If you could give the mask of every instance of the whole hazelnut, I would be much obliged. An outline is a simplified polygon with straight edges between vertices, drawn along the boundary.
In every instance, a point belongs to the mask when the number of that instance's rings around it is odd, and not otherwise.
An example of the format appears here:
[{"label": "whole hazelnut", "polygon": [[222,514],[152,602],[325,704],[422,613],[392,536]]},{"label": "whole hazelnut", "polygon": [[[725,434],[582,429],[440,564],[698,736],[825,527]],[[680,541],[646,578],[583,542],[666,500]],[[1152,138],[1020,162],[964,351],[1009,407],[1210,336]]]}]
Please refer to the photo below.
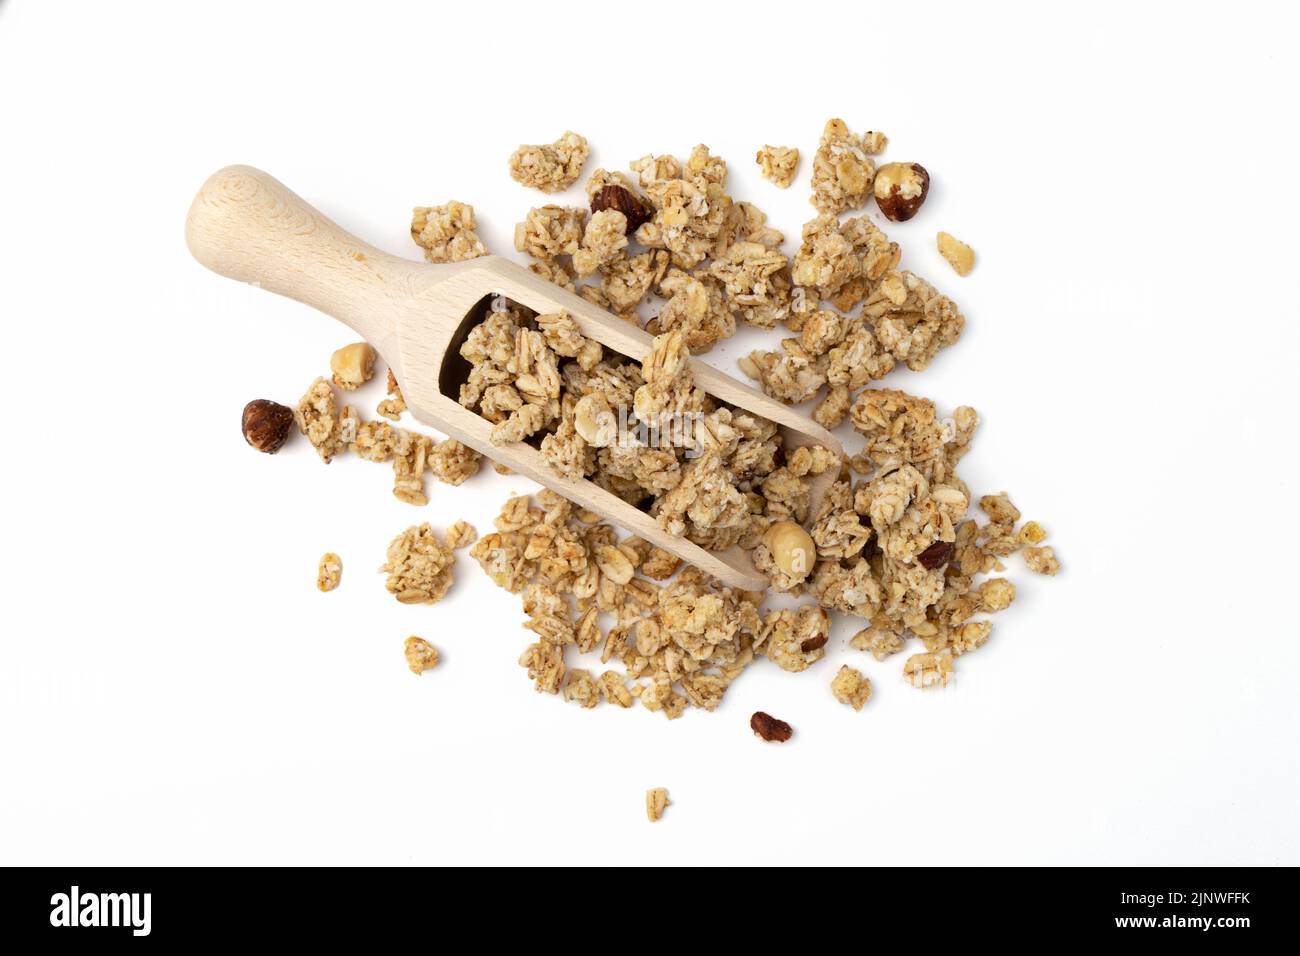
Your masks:
[{"label": "whole hazelnut", "polygon": [[925,168],[915,163],[888,163],[878,169],[873,188],[878,207],[889,220],[899,222],[910,220],[919,210],[927,195],[930,178]]},{"label": "whole hazelnut", "polygon": [[630,236],[645,222],[652,218],[653,211],[627,188],[616,184],[603,186],[591,196],[590,207],[593,214],[609,209],[623,213],[626,219],[625,233]]},{"label": "whole hazelnut", "polygon": [[242,415],[242,432],[249,445],[261,452],[272,454],[279,450],[286,440],[294,420],[293,412],[290,408],[269,400],[260,399],[249,402],[244,408]]},{"label": "whole hazelnut", "polygon": [[372,377],[375,358],[375,351],[366,342],[357,342],[335,351],[331,357],[330,364],[334,384],[343,390],[354,390],[358,388]]},{"label": "whole hazelnut", "polygon": [[763,542],[771,553],[774,561],[783,573],[797,581],[805,579],[811,570],[816,559],[816,551],[814,542],[805,530],[794,521],[785,520],[776,522],[769,527],[763,537]]}]

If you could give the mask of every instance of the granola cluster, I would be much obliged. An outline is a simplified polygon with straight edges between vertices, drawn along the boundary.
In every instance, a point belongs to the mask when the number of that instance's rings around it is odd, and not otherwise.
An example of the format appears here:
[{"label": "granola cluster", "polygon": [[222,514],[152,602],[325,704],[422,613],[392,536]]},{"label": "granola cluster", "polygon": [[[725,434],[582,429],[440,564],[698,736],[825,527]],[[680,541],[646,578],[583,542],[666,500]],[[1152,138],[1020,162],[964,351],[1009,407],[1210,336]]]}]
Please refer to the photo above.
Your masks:
[{"label": "granola cluster", "polygon": [[517,182],[547,193],[563,191],[576,182],[590,151],[587,140],[576,133],[567,130],[555,143],[548,145],[522,145],[510,156],[509,165],[511,177]]},{"label": "granola cluster", "polygon": [[407,529],[395,538],[388,547],[387,560],[379,571],[387,573],[386,588],[401,604],[435,603],[443,598],[453,583],[454,554],[451,547],[444,545],[428,524],[424,523]]},{"label": "granola cluster", "polygon": [[475,213],[472,205],[461,203],[454,200],[443,206],[431,207],[416,207],[413,212],[410,231],[413,239],[423,250],[427,260],[436,263],[458,262],[476,258],[488,254],[486,248],[476,233]]},{"label": "granola cluster", "polygon": [[[688,705],[713,711],[731,683],[759,654],[789,654],[785,646],[773,651],[769,636],[776,631],[761,620],[757,606],[761,596],[727,588],[692,567],[682,567],[675,557],[635,537],[619,541],[614,527],[597,522],[555,492],[541,491],[534,497],[511,498],[495,521],[496,530],[480,538],[469,552],[498,586],[521,595],[526,627],[535,638],[519,659],[538,692],[557,694],[585,708],[604,702],[628,708],[638,699],[643,707],[676,719]],[[820,623],[809,620],[798,629],[797,638],[806,641],[820,634]],[[584,655],[594,658],[603,670],[594,678],[592,669],[569,666]],[[608,615],[613,624],[605,630],[601,615]]]}]

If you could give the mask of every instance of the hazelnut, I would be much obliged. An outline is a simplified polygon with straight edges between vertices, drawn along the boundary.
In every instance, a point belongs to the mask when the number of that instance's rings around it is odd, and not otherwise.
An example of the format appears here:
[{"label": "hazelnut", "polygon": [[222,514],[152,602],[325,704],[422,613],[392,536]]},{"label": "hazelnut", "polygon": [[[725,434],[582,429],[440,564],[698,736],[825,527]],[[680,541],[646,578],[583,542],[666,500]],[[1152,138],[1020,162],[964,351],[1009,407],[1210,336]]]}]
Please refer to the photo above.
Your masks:
[{"label": "hazelnut", "polygon": [[764,535],[763,542],[771,553],[774,561],[783,573],[795,580],[800,581],[807,577],[815,562],[816,554],[815,544],[806,531],[794,521],[785,520],[776,522],[770,526]]},{"label": "hazelnut", "polygon": [[334,351],[330,361],[330,366],[333,373],[333,383],[340,388],[346,390],[355,390],[372,378],[375,359],[375,351],[366,342],[358,342]]},{"label": "hazelnut", "polygon": [[293,412],[290,408],[269,400],[260,399],[249,402],[244,408],[242,415],[242,432],[249,445],[261,452],[272,454],[279,450],[286,440],[294,420]]},{"label": "hazelnut", "polygon": [[641,225],[652,217],[653,213],[641,200],[625,187],[617,185],[606,185],[593,194],[590,201],[590,207],[593,214],[609,209],[622,212],[626,219],[625,233],[631,235]]},{"label": "hazelnut", "polygon": [[873,188],[879,210],[891,221],[902,222],[909,220],[918,212],[928,193],[929,175],[925,168],[915,163],[891,163],[881,166],[877,172]]},{"label": "hazelnut", "polygon": [[753,714],[750,722],[751,730],[763,740],[771,742],[786,742],[792,737],[793,731],[789,723],[773,717],[767,713],[759,711]]},{"label": "hazelnut", "polygon": [[971,271],[974,264],[974,252],[970,246],[945,232],[937,232],[937,249],[943,257],[960,276],[967,276]]}]

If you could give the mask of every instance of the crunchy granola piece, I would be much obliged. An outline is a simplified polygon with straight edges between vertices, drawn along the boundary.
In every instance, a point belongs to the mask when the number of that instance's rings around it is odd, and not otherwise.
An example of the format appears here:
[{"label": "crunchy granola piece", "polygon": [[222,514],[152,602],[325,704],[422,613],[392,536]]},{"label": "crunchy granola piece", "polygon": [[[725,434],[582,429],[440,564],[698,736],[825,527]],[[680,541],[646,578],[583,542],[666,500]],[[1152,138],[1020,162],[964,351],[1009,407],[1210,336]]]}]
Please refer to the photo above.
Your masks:
[{"label": "crunchy granola piece", "polygon": [[573,262],[575,270],[579,276],[586,276],[624,256],[628,243],[626,232],[627,220],[623,213],[613,209],[606,209],[594,214],[588,222],[583,237],[581,247],[574,253]]},{"label": "crunchy granola piece", "polygon": [[661,818],[667,805],[669,805],[667,788],[655,788],[646,791],[646,813],[650,822],[656,822]]},{"label": "crunchy granola piece", "polygon": [[908,658],[904,665],[904,679],[914,687],[924,689],[936,686],[947,686],[953,667],[951,655],[944,653],[917,653]]},{"label": "crunchy granola piece", "polygon": [[765,393],[786,404],[798,404],[812,398],[826,382],[826,362],[824,357],[812,356],[790,339],[783,342],[784,351],[780,353],[771,351],[755,351],[737,361],[739,366],[749,377],[759,380]]},{"label": "crunchy granola piece", "polygon": [[589,371],[597,365],[603,356],[602,348],[599,343],[587,338],[582,334],[576,321],[566,312],[539,315],[534,319],[548,346],[556,355],[576,359],[582,369]]},{"label": "crunchy granola piece", "polygon": [[670,155],[655,156],[647,154],[643,157],[630,163],[629,168],[637,174],[641,186],[645,187],[658,182],[680,178],[682,171],[681,165],[678,159]]},{"label": "crunchy granola piece", "polygon": [[449,526],[445,535],[445,545],[452,550],[459,550],[469,546],[477,540],[478,534],[473,525],[463,520],[458,520]]},{"label": "crunchy granola piece", "polygon": [[871,627],[861,630],[850,639],[849,645],[855,649],[870,652],[876,660],[882,661],[893,654],[902,650],[905,645],[905,639],[896,631],[873,624]]},{"label": "crunchy granola piece", "polygon": [[528,267],[530,271],[542,278],[571,292],[576,291],[575,281],[576,275],[570,265],[559,259],[552,260],[537,260],[529,263]]},{"label": "crunchy granola piece", "polygon": [[459,485],[478,472],[483,455],[454,439],[446,439],[434,444],[428,455],[428,468],[435,478],[441,482],[453,485]]},{"label": "crunchy granola piece", "polygon": [[815,605],[807,604],[795,610],[786,609],[772,610],[763,620],[762,626],[755,644],[756,648],[765,645],[766,655],[785,671],[800,672],[824,656],[830,628],[830,620],[825,610]]},{"label": "crunchy granola piece", "polygon": [[624,708],[630,708],[633,702],[632,695],[627,689],[625,679],[616,672],[607,670],[600,675],[596,682],[597,689],[606,702]]},{"label": "crunchy granola piece", "polygon": [[1035,573],[1054,577],[1060,569],[1060,565],[1051,546],[1042,547],[1025,547],[1021,553],[1029,569]]},{"label": "crunchy granola piece", "polygon": [[543,262],[548,262],[561,255],[571,255],[577,252],[581,244],[587,214],[585,209],[550,204],[530,209],[524,221],[515,225],[514,244],[518,251],[525,252]]},{"label": "crunchy granola piece", "polygon": [[969,245],[957,239],[948,233],[939,231],[936,238],[938,251],[959,276],[966,276],[972,271],[975,257],[973,250]]},{"label": "crunchy granola piece", "polygon": [[656,335],[679,331],[688,349],[696,354],[709,350],[717,341],[731,336],[735,330],[735,318],[726,303],[722,286],[709,276],[696,277],[678,269],[671,269],[659,284],[659,293],[668,298],[658,315],[647,324],[647,330]]},{"label": "crunchy granola piece", "polygon": [[831,683],[831,690],[837,701],[851,707],[856,711],[860,711],[870,699],[872,692],[871,682],[859,671],[845,664],[839,670]]},{"label": "crunchy granola piece", "polygon": [[425,640],[417,636],[410,636],[405,640],[404,651],[409,670],[418,675],[436,666],[439,661],[439,653],[435,647]]},{"label": "crunchy granola piece", "polygon": [[841,464],[840,457],[829,449],[819,445],[799,446],[787,453],[787,467],[792,474],[801,477],[821,474],[833,467],[837,467]]},{"label": "crunchy granola piece", "polygon": [[565,674],[563,646],[542,640],[529,646],[519,659],[519,664],[527,669],[528,677],[535,681],[535,691],[553,694],[558,693]]},{"label": "crunchy granola piece", "polygon": [[655,580],[665,580],[671,577],[677,571],[681,564],[681,559],[669,552],[659,547],[652,547],[642,562],[639,569],[645,576]]},{"label": "crunchy granola piece", "polygon": [[863,304],[862,317],[873,324],[877,340],[895,359],[914,371],[924,370],[940,349],[957,341],[964,326],[964,318],[953,302],[924,280],[908,271],[886,273]]},{"label": "crunchy granola piece", "polygon": [[954,628],[948,636],[948,644],[954,656],[959,656],[977,649],[986,643],[991,633],[992,623],[988,621],[969,622]]},{"label": "crunchy granola piece", "polygon": [[979,604],[982,610],[993,612],[1004,610],[1012,604],[1016,595],[1016,589],[1014,583],[1004,578],[992,578],[983,582],[978,591]]},{"label": "crunchy granola piece", "polygon": [[550,193],[563,191],[574,184],[578,179],[590,151],[587,139],[567,130],[555,143],[548,145],[521,145],[510,157],[509,165],[511,177],[522,185]]},{"label": "crunchy granola piece", "polygon": [[387,561],[379,570],[387,573],[386,588],[400,603],[435,603],[443,598],[453,583],[454,555],[450,548],[444,547],[428,523],[407,528],[390,543],[387,553]]},{"label": "crunchy granola piece", "polygon": [[937,419],[934,403],[927,399],[914,397],[898,390],[870,389],[861,392],[851,408],[853,426],[867,438],[862,453],[879,466],[891,468],[906,463],[919,465],[942,455],[945,435],[943,427]]},{"label": "crunchy granola piece", "polygon": [[777,248],[771,248],[758,242],[740,241],[731,244],[724,256],[711,263],[710,274],[724,284],[728,304],[742,315],[749,324],[761,328],[773,328],[788,315],[791,284],[788,258]]},{"label": "crunchy granola piece", "polygon": [[762,176],[782,189],[790,186],[796,175],[800,154],[797,148],[764,145],[756,154],[756,162],[760,165]]},{"label": "crunchy granola piece", "polygon": [[787,722],[773,717],[765,712],[757,711],[751,716],[750,726],[755,735],[768,742],[785,742],[792,738],[793,732],[791,725]]},{"label": "crunchy granola piece", "polygon": [[1013,524],[1020,519],[1021,513],[1011,501],[1006,492],[1001,492],[995,495],[985,495],[980,498],[979,503],[980,508],[989,516],[992,521],[1001,524]]},{"label": "crunchy granola piece", "polygon": [[541,406],[529,403],[510,413],[507,418],[494,426],[490,434],[490,439],[493,445],[509,444],[521,441],[541,429],[545,423],[545,409]]},{"label": "crunchy granola piece", "polygon": [[1017,537],[1020,543],[1027,545],[1038,545],[1046,538],[1047,534],[1042,525],[1035,521],[1029,521],[1022,526],[1019,531]]},{"label": "crunchy granola piece", "polygon": [[377,408],[378,414],[392,421],[398,421],[402,412],[406,411],[406,405],[399,386],[391,369],[387,370],[386,387],[389,398],[381,401]]},{"label": "crunchy granola piece", "polygon": [[670,265],[670,255],[662,250],[651,250],[634,256],[617,259],[606,267],[602,273],[600,291],[607,300],[607,307],[617,313],[634,313],[651,288],[659,284]]},{"label": "crunchy granola piece", "polygon": [[433,443],[430,437],[399,429],[395,433],[392,460],[394,475],[393,495],[403,502],[422,506],[428,503],[424,485],[423,475]]},{"label": "crunchy granola piece", "polygon": [[590,672],[584,669],[573,669],[568,672],[568,677],[563,690],[563,697],[566,702],[575,702],[585,709],[589,709],[595,707],[599,701],[600,696],[596,682],[592,678]]},{"label": "crunchy granola piece", "polygon": [[871,193],[875,174],[875,165],[864,148],[863,137],[850,133],[843,120],[836,118],[827,122],[813,161],[812,185],[813,189],[812,203],[822,214],[834,214],[864,206]]},{"label": "crunchy granola piece", "polygon": [[317,588],[323,592],[332,591],[340,584],[342,567],[340,556],[334,553],[326,553],[320,559],[318,569]]},{"label": "crunchy granola piece", "polygon": [[428,207],[416,207],[413,212],[411,227],[412,239],[423,249],[427,260],[436,263],[459,262],[487,255],[487,250],[475,231],[475,215],[473,206],[452,200],[444,206]]},{"label": "crunchy granola piece", "polygon": [[[333,457],[345,448],[348,440],[344,438],[342,427],[343,420],[338,412],[333,391],[328,382],[322,377],[315,380],[294,409],[294,419],[299,429],[309,440],[323,462],[329,463]],[[344,407],[343,415],[350,411]]]},{"label": "crunchy granola piece", "polygon": [[717,239],[729,219],[732,201],[723,188],[726,175],[725,163],[708,153],[707,147],[700,145],[694,150],[681,177],[644,183],[648,199],[656,208],[655,216],[636,231],[636,239],[645,247],[666,249],[671,253],[673,264],[683,269],[692,269],[710,255]]},{"label": "crunchy granola piece", "polygon": [[885,583],[876,576],[868,559],[860,557],[854,563],[847,566],[836,559],[822,560],[816,566],[810,586],[811,592],[823,606],[846,613],[872,619],[887,601]]}]

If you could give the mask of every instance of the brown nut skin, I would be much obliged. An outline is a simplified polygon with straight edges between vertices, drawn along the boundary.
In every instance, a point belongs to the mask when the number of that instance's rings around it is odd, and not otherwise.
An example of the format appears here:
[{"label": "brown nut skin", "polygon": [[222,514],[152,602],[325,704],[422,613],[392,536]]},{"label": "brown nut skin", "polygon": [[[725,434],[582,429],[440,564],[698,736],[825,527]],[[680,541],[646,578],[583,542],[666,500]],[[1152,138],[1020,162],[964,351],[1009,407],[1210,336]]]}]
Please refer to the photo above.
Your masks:
[{"label": "brown nut skin", "polygon": [[927,170],[921,165],[914,163],[889,163],[878,168],[873,188],[879,210],[892,222],[905,222],[914,217],[926,199],[930,180]]},{"label": "brown nut skin", "polygon": [[645,204],[626,188],[612,183],[603,187],[593,194],[590,200],[590,208],[593,214],[608,209],[613,209],[623,213],[627,222],[625,233],[631,235],[641,225],[652,217],[653,213]]},{"label": "brown nut skin", "polygon": [[753,714],[750,721],[751,730],[763,740],[771,742],[786,742],[793,736],[793,730],[790,724],[782,720],[777,719],[766,713],[760,711]]},{"label": "brown nut skin", "polygon": [[281,448],[286,440],[293,422],[293,412],[290,408],[269,400],[259,399],[247,403],[242,414],[242,432],[249,445],[261,452],[273,454]]}]

